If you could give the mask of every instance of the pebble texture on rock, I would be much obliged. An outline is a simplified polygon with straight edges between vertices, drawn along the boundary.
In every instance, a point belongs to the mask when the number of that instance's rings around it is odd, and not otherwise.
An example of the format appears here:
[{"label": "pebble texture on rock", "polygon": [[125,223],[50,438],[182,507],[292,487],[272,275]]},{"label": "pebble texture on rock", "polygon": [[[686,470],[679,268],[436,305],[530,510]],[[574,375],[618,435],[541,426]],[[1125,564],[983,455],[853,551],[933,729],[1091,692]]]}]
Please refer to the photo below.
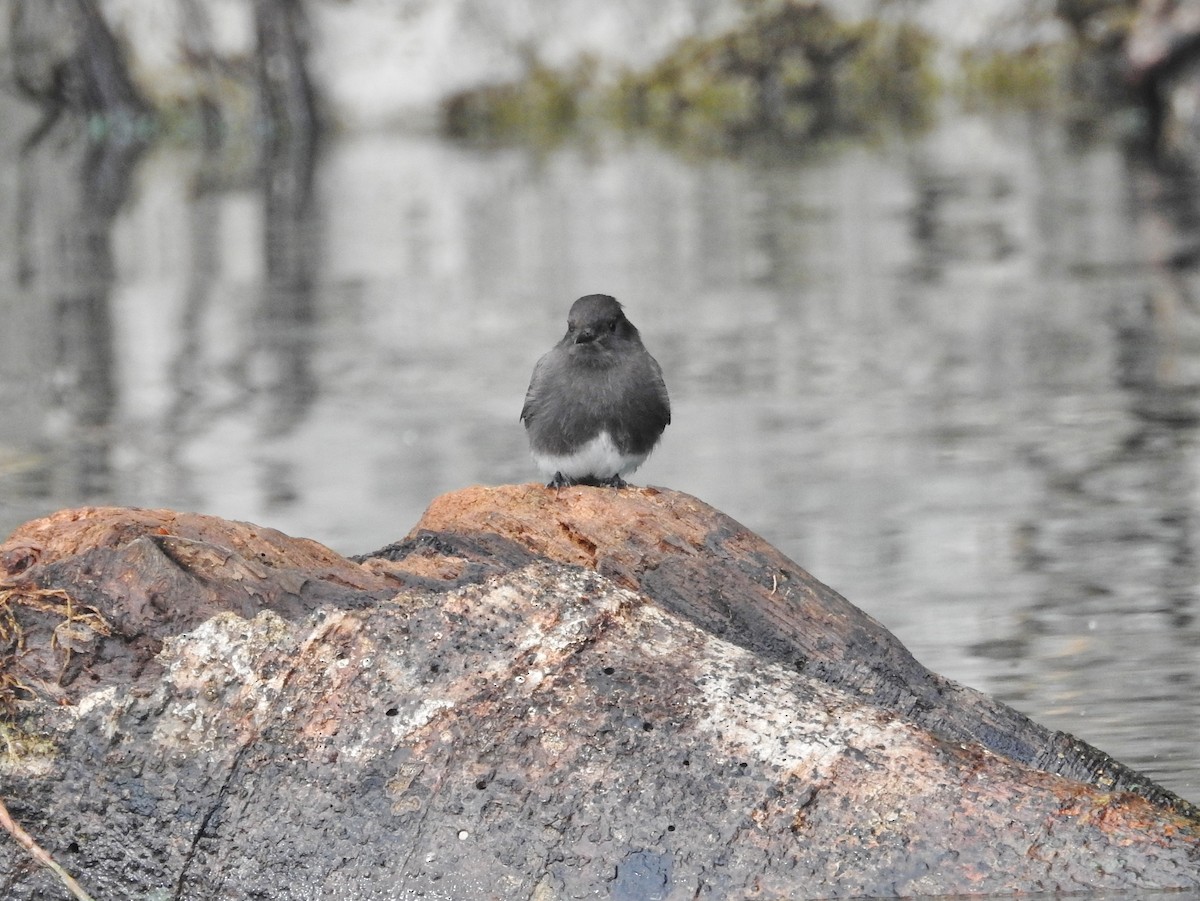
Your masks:
[{"label": "pebble texture on rock", "polygon": [[[406,540],[356,561],[267,529],[195,515],[119,509],[70,510],[24,526],[0,548],[0,596],[25,637],[22,653],[4,645],[4,674],[19,681],[0,786],[12,813],[94,896],[203,899],[432,898],[767,898],[1200,887],[1200,822],[1188,805],[1068,737],[1055,736],[985,697],[926,672],[883,628],[736,523],[689,496],[665,491],[509,486],[458,492],[438,499]],[[16,900],[67,896],[13,841],[0,842],[0,895]]]}]

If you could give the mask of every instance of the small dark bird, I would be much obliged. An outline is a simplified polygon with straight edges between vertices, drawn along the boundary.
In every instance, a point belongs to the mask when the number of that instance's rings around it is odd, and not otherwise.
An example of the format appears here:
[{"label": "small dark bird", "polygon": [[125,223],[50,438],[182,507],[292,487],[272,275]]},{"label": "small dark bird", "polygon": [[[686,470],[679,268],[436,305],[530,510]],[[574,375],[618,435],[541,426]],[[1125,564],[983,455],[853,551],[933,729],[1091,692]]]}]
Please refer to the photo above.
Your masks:
[{"label": "small dark bird", "polygon": [[637,469],[651,453],[670,420],[670,403],[659,363],[645,350],[636,327],[626,318],[621,305],[610,295],[594,294],[579,298],[570,308],[567,334],[536,363],[520,417],[526,427],[535,464],[550,479],[548,487],[563,487],[578,484],[625,488],[623,477]]}]

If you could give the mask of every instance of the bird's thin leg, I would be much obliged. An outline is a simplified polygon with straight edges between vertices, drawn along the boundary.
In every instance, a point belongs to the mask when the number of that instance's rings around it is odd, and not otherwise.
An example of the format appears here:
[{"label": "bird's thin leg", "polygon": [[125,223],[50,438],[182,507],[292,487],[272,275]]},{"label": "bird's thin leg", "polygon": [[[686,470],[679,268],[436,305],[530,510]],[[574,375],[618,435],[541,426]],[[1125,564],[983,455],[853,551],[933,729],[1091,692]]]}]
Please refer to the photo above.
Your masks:
[{"label": "bird's thin leg", "polygon": [[547,487],[551,488],[560,489],[565,487],[569,487],[575,483],[572,480],[567,478],[560,472],[555,472],[553,478],[547,483]]}]

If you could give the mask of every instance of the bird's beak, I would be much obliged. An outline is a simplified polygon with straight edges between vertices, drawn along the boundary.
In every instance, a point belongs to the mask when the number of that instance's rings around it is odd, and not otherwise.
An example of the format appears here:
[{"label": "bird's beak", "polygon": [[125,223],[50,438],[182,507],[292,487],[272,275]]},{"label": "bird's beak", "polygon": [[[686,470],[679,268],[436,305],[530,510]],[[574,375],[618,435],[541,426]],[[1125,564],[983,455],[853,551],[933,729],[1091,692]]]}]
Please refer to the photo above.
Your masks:
[{"label": "bird's beak", "polygon": [[597,337],[597,333],[595,330],[588,328],[584,328],[579,330],[575,337],[575,344],[583,344],[593,342]]}]

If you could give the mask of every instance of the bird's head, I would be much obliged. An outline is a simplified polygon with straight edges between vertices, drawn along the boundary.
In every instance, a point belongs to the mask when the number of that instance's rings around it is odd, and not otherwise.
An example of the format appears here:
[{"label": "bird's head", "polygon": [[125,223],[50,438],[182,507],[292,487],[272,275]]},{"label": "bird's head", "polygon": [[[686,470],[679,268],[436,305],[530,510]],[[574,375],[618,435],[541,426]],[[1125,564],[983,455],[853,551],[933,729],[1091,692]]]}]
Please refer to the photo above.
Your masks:
[{"label": "bird's head", "polygon": [[579,298],[571,307],[568,317],[568,330],[563,343],[586,351],[608,349],[627,341],[639,341],[637,328],[625,317],[621,304],[609,295],[594,294]]}]

